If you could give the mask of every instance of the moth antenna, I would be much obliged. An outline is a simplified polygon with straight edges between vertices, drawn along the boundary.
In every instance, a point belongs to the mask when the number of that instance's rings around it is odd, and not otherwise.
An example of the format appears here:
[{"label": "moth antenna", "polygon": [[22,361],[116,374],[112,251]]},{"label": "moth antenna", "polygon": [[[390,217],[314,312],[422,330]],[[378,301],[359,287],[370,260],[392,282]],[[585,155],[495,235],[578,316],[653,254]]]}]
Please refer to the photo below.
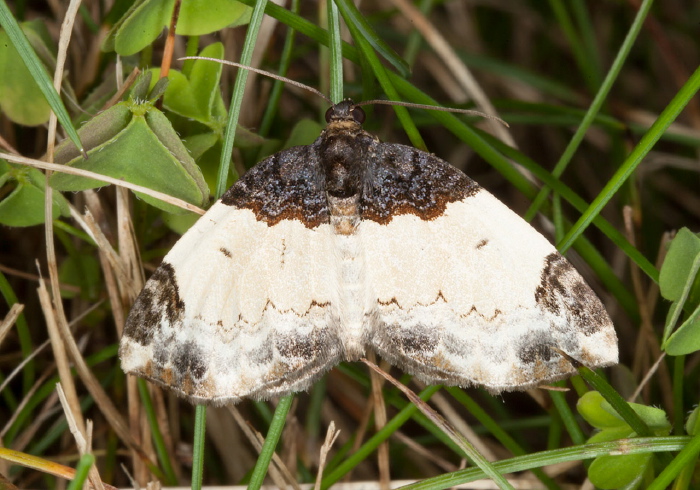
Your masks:
[{"label": "moth antenna", "polygon": [[[240,68],[260,74],[295,86],[306,90],[319,96],[331,105],[333,105],[332,100],[327,96],[318,90],[312,87],[286,77],[282,76],[260,69],[252,67],[235,62],[210,57],[192,56],[178,58],[178,60],[207,60]],[[478,116],[497,121],[508,127],[510,126],[502,119],[496,116],[473,110],[446,107],[412,103],[408,102],[377,99],[374,100],[364,101],[354,104],[357,106],[361,106],[373,104],[388,105],[393,105],[430,110],[459,113]]]},{"label": "moth antenna", "polygon": [[195,56],[189,56],[187,57],[177,58],[180,60],[208,60],[240,68],[260,74],[295,86],[304,89],[317,95],[322,98],[327,102],[332,105],[333,103],[330,98],[318,90],[312,87],[283,76],[278,75],[270,72],[245,65],[230,61],[216,58]]},{"label": "moth antenna", "polygon": [[430,110],[459,113],[478,116],[497,121],[503,124],[504,126],[509,127],[508,123],[498,117],[475,110],[462,109],[413,103],[400,101],[393,101],[389,100],[375,99],[376,100],[363,101],[354,105],[361,106],[373,104],[389,105],[393,105]]}]

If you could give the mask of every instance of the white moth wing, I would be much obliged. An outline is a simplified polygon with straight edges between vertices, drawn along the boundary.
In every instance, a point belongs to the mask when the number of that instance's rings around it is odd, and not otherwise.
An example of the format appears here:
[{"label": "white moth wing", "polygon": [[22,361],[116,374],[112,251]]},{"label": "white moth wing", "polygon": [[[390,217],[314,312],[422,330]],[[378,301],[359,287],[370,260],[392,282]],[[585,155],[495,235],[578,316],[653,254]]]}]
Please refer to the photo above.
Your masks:
[{"label": "white moth wing", "polygon": [[365,254],[368,288],[376,302],[376,311],[371,316],[368,344],[382,356],[427,382],[466,386],[481,385],[493,392],[524,388],[563,378],[576,370],[554,348],[562,350],[590,367],[606,366],[617,362],[617,342],[612,323],[599,300],[573,268],[544,237],[492,195],[481,189],[473,195],[447,205],[443,215],[425,221],[414,214],[396,215],[387,225],[365,220],[360,230]]},{"label": "white moth wing", "polygon": [[348,99],[332,107],[327,116],[329,123],[314,144],[281,151],[252,168],[182,237],[149,280],[128,317],[120,349],[123,370],[163,384],[194,402],[233,403],[245,397],[264,399],[306,389],[317,377],[342,360],[354,361],[370,349],[428,383],[483,386],[493,392],[527,388],[568,376],[575,370],[557,351],[563,351],[590,367],[603,367],[617,362],[617,341],[612,324],[600,301],[575,270],[539,233],[468,177],[435,156],[408,146],[382,143],[362,129],[357,107]]},{"label": "white moth wing", "polygon": [[124,370],[150,379],[173,389],[192,400],[219,403],[235,402],[244,397],[266,398],[307,388],[318,376],[340,360],[341,350],[336,331],[339,322],[334,288],[330,286],[337,281],[333,264],[333,238],[329,224],[310,229],[297,220],[282,220],[273,227],[257,219],[252,211],[223,204],[219,201],[179,240],[149,281],[132,309],[122,341],[120,355]]}]

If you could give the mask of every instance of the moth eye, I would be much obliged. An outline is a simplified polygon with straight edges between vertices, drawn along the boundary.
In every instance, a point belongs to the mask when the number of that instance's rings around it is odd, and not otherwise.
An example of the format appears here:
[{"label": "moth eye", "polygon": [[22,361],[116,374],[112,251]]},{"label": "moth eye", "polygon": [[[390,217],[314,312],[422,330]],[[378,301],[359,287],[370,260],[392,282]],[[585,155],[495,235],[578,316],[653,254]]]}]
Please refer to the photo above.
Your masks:
[{"label": "moth eye", "polygon": [[330,123],[331,119],[331,117],[334,111],[334,107],[332,106],[330,107],[329,107],[325,114],[325,119],[327,123]]},{"label": "moth eye", "polygon": [[361,107],[354,107],[352,111],[352,115],[354,120],[359,124],[363,124],[365,120],[366,116],[365,113]]}]

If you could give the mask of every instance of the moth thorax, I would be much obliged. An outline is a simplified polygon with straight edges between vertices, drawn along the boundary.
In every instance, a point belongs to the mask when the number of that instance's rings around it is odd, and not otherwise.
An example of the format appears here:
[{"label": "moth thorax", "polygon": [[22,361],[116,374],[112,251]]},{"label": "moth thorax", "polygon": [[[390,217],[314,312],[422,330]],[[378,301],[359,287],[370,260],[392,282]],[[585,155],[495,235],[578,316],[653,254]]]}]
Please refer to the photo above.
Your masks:
[{"label": "moth thorax", "polygon": [[336,234],[343,235],[349,235],[353,234],[360,220],[359,211],[359,202],[360,198],[359,194],[347,197],[335,197],[328,194],[328,199],[330,215],[330,220]]},{"label": "moth thorax", "polygon": [[328,133],[320,149],[326,181],[326,190],[330,196],[345,198],[353,196],[359,192],[362,180],[363,165],[361,156],[365,153],[356,144],[355,138],[351,136],[340,134]]}]

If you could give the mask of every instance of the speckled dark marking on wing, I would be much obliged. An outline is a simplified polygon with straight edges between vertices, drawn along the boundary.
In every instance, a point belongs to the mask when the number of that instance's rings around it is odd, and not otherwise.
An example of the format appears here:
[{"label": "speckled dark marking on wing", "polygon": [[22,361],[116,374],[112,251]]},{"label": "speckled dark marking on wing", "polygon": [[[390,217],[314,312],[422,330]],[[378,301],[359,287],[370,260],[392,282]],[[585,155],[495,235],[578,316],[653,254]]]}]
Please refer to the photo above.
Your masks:
[{"label": "speckled dark marking on wing", "polygon": [[164,262],[153,274],[135,302],[127,318],[124,330],[124,336],[129,337],[140,344],[145,345],[151,343],[159,328],[164,314],[170,324],[177,324],[183,316],[185,305],[180,297],[173,266]]},{"label": "speckled dark marking on wing", "polygon": [[278,153],[259,163],[227,191],[221,199],[224,204],[253,210],[258,218],[271,226],[284,219],[297,219],[310,228],[329,222],[328,196],[343,198],[359,195],[360,218],[384,223],[389,223],[394,215],[414,214],[425,220],[434,219],[443,213],[448,203],[464,199],[478,192],[480,187],[462,172],[431,154],[404,145],[381,143],[376,137],[365,131],[353,117],[354,102],[347,100],[333,107],[328,126],[312,145],[292,148]]},{"label": "speckled dark marking on wing", "polygon": [[272,226],[284,219],[295,219],[301,221],[310,229],[329,221],[329,214],[324,179],[318,154],[318,140],[314,145],[295,147],[285,150],[273,155],[254,166],[223,195],[221,200],[223,204],[250,209],[255,212],[259,220],[264,221]]},{"label": "speckled dark marking on wing", "polygon": [[597,296],[568,261],[558,253],[552,253],[545,258],[541,281],[535,292],[535,301],[544,309],[554,314],[566,316],[569,324],[575,329],[586,335],[591,335],[597,332],[602,328],[609,327],[611,323],[608,314]]},{"label": "speckled dark marking on wing", "polygon": [[443,214],[448,203],[462,200],[479,192],[480,186],[456,168],[435,156],[412,147],[396,144],[377,143],[371,150],[374,156],[368,160],[364,183],[364,190],[361,200],[361,217],[384,224],[391,221],[392,217],[404,214],[414,214],[425,220],[433,219]]}]

